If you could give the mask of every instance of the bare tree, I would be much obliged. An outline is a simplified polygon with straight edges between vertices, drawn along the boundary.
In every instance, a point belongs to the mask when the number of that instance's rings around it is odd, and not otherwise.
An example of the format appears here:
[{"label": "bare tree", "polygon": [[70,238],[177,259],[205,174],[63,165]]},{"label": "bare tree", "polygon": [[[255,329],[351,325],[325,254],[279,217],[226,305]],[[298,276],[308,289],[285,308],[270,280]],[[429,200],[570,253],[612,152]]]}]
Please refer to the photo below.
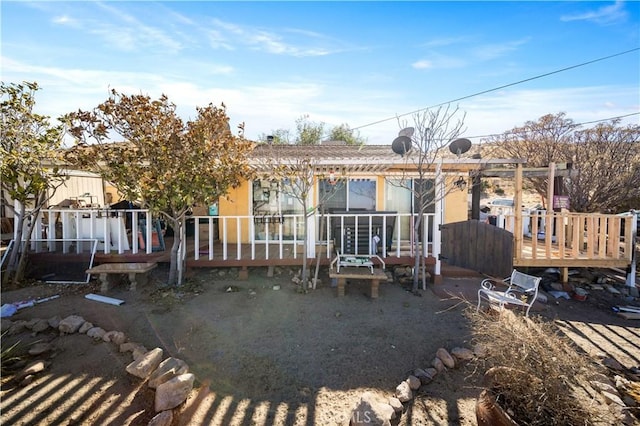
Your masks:
[{"label": "bare tree", "polygon": [[592,128],[574,132],[570,153],[574,163],[574,172],[566,185],[571,203],[572,210],[582,212],[616,213],[638,207],[640,203],[640,125],[619,126],[619,119],[606,123],[601,123]]},{"label": "bare tree", "polygon": [[308,250],[309,220],[335,192],[334,190],[320,195],[316,205],[312,204],[311,196],[317,178],[323,178],[322,168],[318,160],[309,153],[301,155],[290,155],[290,150],[278,145],[262,145],[261,149],[256,150],[256,156],[265,176],[262,177],[278,182],[278,194],[288,196],[296,200],[299,204],[304,215],[304,231],[302,273],[302,290],[307,292],[309,284],[308,261],[307,256]]},{"label": "bare tree", "polygon": [[[546,167],[551,163],[567,162],[572,164],[573,173],[565,182],[573,212],[620,212],[638,205],[640,186],[640,125],[620,126],[620,119],[598,124],[593,128],[582,129],[563,113],[545,115],[536,122],[528,121],[524,126],[518,127],[492,138],[487,142],[494,145],[493,154],[526,158],[528,167]],[[552,200],[546,200],[548,183],[546,177],[529,177],[524,180],[528,188],[532,189],[544,199],[546,207],[550,207]]]},{"label": "bare tree", "polygon": [[[418,289],[420,270],[424,275],[425,259],[420,255],[420,237],[419,232],[424,216],[427,212],[429,207],[442,199],[452,188],[447,188],[443,191],[435,192],[436,187],[444,185],[444,174],[436,174],[437,165],[446,153],[451,142],[459,138],[464,129],[464,114],[459,118],[460,108],[447,105],[437,109],[420,112],[413,115],[413,125],[414,129],[411,139],[411,149],[405,156],[405,171],[400,182],[389,181],[391,185],[396,185],[410,191],[415,202],[414,211],[417,215],[414,222],[413,237],[415,258],[412,289],[415,293]],[[434,185],[427,184],[428,179],[434,179]],[[399,122],[400,128],[406,128],[406,123]]]},{"label": "bare tree", "polygon": [[[571,142],[572,134],[576,128],[574,121],[566,117],[566,113],[559,113],[555,115],[549,114],[541,117],[536,121],[527,121],[524,125],[505,132],[501,135],[495,136],[488,140],[489,146],[493,145],[492,154],[498,156],[504,156],[512,158],[526,158],[528,167],[547,167],[550,163],[571,162],[571,155],[569,147]],[[547,177],[526,177],[524,181],[525,188],[535,191],[548,205],[547,194]]]}]

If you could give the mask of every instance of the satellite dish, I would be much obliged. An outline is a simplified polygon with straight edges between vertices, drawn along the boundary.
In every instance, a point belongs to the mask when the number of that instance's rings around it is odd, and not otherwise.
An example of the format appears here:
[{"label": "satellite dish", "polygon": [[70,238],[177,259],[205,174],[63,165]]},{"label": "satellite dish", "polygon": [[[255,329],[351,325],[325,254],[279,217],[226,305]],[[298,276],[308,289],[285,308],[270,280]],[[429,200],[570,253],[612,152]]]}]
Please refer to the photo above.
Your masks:
[{"label": "satellite dish", "polygon": [[414,130],[416,130],[412,127],[408,127],[399,131],[399,136],[405,136],[411,138],[414,133]]},{"label": "satellite dish", "polygon": [[449,147],[450,151],[458,156],[462,154],[467,152],[471,148],[472,144],[470,140],[465,138],[459,138],[450,143]]},{"label": "satellite dish", "polygon": [[393,152],[402,156],[403,155],[410,151],[411,147],[411,137],[401,135],[396,138],[392,143],[392,148]]}]

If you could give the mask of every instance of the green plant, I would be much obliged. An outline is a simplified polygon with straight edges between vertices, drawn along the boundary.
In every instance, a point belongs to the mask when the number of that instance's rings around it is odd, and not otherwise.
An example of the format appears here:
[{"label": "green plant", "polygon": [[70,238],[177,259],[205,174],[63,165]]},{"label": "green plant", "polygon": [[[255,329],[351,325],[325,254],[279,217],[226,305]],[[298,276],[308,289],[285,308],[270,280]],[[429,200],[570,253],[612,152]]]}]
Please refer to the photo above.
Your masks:
[{"label": "green plant", "polygon": [[[20,340],[7,348],[3,345],[0,352],[0,370],[3,375],[9,371],[10,371],[10,366],[17,361],[21,360],[20,356],[16,354],[19,345],[21,342]],[[0,337],[3,343],[5,341],[5,337],[9,330],[3,332]]]}]

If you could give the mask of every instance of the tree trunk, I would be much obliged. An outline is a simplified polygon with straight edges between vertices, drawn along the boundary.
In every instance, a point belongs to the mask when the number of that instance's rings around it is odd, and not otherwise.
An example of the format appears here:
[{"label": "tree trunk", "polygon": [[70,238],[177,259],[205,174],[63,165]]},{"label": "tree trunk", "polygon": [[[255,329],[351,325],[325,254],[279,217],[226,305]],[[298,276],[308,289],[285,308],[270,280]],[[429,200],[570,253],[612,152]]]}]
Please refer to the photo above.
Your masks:
[{"label": "tree trunk", "polygon": [[[16,226],[16,231],[14,235],[14,242],[7,261],[7,268],[3,278],[3,284],[11,284],[16,287],[24,278],[27,264],[28,249],[31,239],[31,235],[36,223],[35,220],[39,214],[40,208],[35,209],[27,215],[25,205],[21,202],[18,210],[14,212],[14,223]],[[25,224],[30,217],[31,219],[30,224],[25,227]],[[39,195],[35,200],[39,200]],[[41,204],[38,201],[37,206]]]},{"label": "tree trunk", "polygon": [[184,220],[179,220],[171,219],[171,223],[174,230],[174,238],[170,254],[170,268],[167,286],[180,286],[182,278],[180,273],[179,262],[183,262],[182,256],[180,256],[179,250],[182,239],[183,232]]},{"label": "tree trunk", "polygon": [[26,270],[28,255],[28,248],[30,244],[32,237],[32,232],[36,224],[37,212],[33,212],[28,216],[31,218],[30,223],[26,227],[26,231],[24,228],[22,233],[26,232],[26,236],[24,241],[24,245],[21,244],[22,249],[19,258],[13,282],[15,286],[24,279]]},{"label": "tree trunk", "polygon": [[[318,279],[320,263],[320,259],[322,254],[320,251],[316,254],[316,264],[314,276],[313,281],[313,289],[316,289],[316,284]],[[323,205],[321,208],[321,213],[319,229],[321,236],[324,229],[325,217],[325,210]],[[327,236],[327,241],[326,239],[327,246],[329,246],[328,235]]]},{"label": "tree trunk", "polygon": [[302,282],[302,288],[305,293],[308,289],[308,283],[307,274],[308,276],[307,267],[308,246],[309,226],[308,222],[309,216],[307,209],[307,205],[306,201],[303,202],[304,216],[304,230],[303,257],[302,274],[301,278]]}]

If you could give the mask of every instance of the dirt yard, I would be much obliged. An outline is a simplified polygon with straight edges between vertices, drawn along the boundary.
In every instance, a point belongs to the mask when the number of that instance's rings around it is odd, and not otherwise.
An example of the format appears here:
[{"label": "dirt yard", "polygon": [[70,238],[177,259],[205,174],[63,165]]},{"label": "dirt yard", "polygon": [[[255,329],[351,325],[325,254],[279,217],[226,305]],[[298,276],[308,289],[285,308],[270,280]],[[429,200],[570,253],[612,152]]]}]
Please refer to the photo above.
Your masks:
[{"label": "dirt yard", "polygon": [[[2,304],[60,294],[60,298],[20,310],[9,321],[79,315],[102,329],[123,331],[130,340],[143,344],[147,349],[163,348],[165,358],[171,356],[185,360],[196,377],[195,390],[172,424],[254,425],[348,425],[351,411],[365,390],[392,397],[396,386],[415,369],[430,367],[437,348],[471,347],[469,325],[462,312],[470,306],[461,299],[474,301],[480,278],[448,279],[440,286],[431,286],[417,297],[397,283],[381,284],[379,299],[369,299],[368,283],[349,282],[345,297],[338,298],[325,275],[321,286],[305,295],[298,292],[288,269],[278,270],[275,277],[267,278],[265,269],[251,269],[249,281],[238,281],[232,273],[219,270],[200,270],[180,292],[156,289],[166,270],[159,267],[151,283],[131,293],[124,284],[112,289],[108,296],[126,301],[120,307],[85,299],[87,293],[98,293],[99,284],[65,286],[39,285],[2,293]],[[2,424],[23,425],[146,425],[153,416],[153,393],[142,380],[125,372],[125,366],[131,362],[131,353],[120,353],[113,343],[97,342],[83,334],[60,335],[51,328],[36,334],[29,330],[2,338],[3,353],[13,342],[20,342],[13,354],[26,351],[33,342],[51,342],[53,349],[44,356],[48,367],[26,386],[19,386],[14,371],[3,372],[0,408]],[[622,300],[604,292],[583,302],[562,299],[537,308],[536,313],[556,321],[561,330],[573,336],[579,347],[596,358],[602,355],[613,356],[627,368],[640,366],[640,322],[619,318],[610,309]],[[480,391],[477,374],[465,367],[441,372],[433,382],[422,387],[414,401],[405,406],[399,425],[475,425],[475,401]]]}]

